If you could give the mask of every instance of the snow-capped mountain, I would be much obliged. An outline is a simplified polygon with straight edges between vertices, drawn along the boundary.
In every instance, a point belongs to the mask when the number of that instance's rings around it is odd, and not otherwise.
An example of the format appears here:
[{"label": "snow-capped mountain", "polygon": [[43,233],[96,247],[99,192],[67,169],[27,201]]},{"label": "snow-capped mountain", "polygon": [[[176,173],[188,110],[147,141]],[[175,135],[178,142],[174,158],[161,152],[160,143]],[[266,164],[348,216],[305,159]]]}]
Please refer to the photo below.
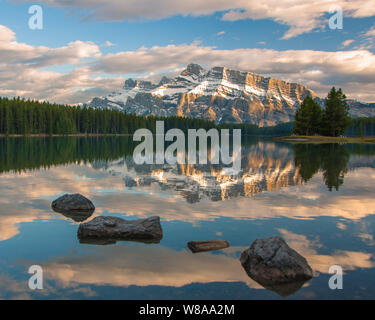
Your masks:
[{"label": "snow-capped mountain", "polygon": [[[174,116],[174,115],[206,119],[221,123],[250,123],[262,126],[268,126],[292,121],[296,110],[307,95],[320,100],[315,92],[302,85],[298,84],[261,76],[253,73],[233,70],[223,67],[217,67],[207,70],[196,64],[189,64],[181,74],[172,79],[163,77],[159,83],[155,84],[149,81],[136,80],[130,79],[126,80],[122,90],[112,93],[105,97],[94,98],[90,105],[97,108],[105,108],[116,109],[139,115]],[[354,101],[350,101],[352,116],[375,116],[375,105],[361,103]]]}]

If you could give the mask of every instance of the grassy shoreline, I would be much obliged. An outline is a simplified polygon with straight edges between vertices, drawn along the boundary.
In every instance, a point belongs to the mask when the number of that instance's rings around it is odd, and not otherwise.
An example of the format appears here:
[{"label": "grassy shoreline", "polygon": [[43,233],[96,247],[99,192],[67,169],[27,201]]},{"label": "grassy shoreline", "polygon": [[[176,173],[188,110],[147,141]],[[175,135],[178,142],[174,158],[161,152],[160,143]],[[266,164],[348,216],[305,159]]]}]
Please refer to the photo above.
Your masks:
[{"label": "grassy shoreline", "polygon": [[348,143],[369,144],[375,144],[375,137],[358,137],[354,138],[346,137],[339,137],[317,136],[285,136],[283,137],[278,137],[274,138],[274,140],[287,142],[298,143]]}]

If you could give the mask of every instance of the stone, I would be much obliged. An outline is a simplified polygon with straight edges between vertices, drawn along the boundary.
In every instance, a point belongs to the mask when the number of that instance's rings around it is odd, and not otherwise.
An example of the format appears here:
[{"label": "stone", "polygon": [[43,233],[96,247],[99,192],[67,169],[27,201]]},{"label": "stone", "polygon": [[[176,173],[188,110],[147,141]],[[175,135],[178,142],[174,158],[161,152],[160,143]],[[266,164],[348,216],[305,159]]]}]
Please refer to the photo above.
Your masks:
[{"label": "stone", "polygon": [[54,211],[60,213],[64,214],[66,216],[71,218],[76,221],[82,221],[86,219],[91,216],[95,209],[95,207],[91,201],[83,196],[79,194],[66,194],[53,201],[51,206]]},{"label": "stone", "polygon": [[162,230],[159,217],[151,217],[146,219],[136,220],[126,220],[117,217],[103,216],[99,216],[88,222],[81,224],[78,229],[78,237],[81,243],[96,243],[100,242],[109,243],[114,243],[117,241],[135,241],[147,243],[159,243],[163,236]]},{"label": "stone", "polygon": [[209,251],[218,250],[222,249],[227,248],[230,246],[228,242],[224,240],[214,240],[210,241],[194,241],[188,242],[187,246],[188,246],[190,250],[194,253]]},{"label": "stone", "polygon": [[251,278],[263,286],[278,293],[283,296],[285,296],[295,292],[307,281],[313,277],[313,272],[306,259],[297,252],[288,246],[286,242],[279,236],[255,240],[251,246],[241,254],[240,260],[243,267],[249,276]]}]

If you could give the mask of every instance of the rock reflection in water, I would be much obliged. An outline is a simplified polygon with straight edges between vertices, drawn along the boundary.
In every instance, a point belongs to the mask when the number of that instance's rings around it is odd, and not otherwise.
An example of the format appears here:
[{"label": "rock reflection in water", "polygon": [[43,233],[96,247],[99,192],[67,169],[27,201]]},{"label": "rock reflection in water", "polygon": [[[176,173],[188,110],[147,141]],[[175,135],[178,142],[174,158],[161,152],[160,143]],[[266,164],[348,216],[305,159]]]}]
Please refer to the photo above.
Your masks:
[{"label": "rock reflection in water", "polygon": [[80,223],[85,221],[91,217],[94,211],[88,212],[67,211],[61,211],[53,210],[58,213],[59,213],[68,218],[76,222]]}]

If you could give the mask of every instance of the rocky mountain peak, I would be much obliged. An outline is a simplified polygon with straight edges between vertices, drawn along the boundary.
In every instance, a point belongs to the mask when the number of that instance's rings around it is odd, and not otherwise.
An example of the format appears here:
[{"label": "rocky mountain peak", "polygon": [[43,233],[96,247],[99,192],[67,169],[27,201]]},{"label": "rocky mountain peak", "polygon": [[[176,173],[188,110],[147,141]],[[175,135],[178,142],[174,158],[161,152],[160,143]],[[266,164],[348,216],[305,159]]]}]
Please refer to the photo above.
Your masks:
[{"label": "rocky mountain peak", "polygon": [[123,88],[125,89],[130,88],[134,88],[136,86],[137,82],[131,78],[130,78],[126,80],[125,81]]},{"label": "rocky mountain peak", "polygon": [[163,76],[158,85],[161,86],[170,82],[171,82],[172,79],[169,78],[165,76]]},{"label": "rocky mountain peak", "polygon": [[151,81],[139,80],[134,80],[131,78],[130,78],[126,80],[125,81],[123,88],[124,89],[132,89],[138,87],[136,88],[147,89],[151,89],[154,85]]},{"label": "rocky mountain peak", "polygon": [[201,66],[197,64],[192,63],[187,66],[187,68],[180,74],[184,76],[191,75],[199,76],[200,75],[205,71]]},{"label": "rocky mountain peak", "polygon": [[[181,116],[206,119],[220,123],[249,123],[261,126],[270,126],[285,122],[293,121],[295,113],[300,106],[305,97],[309,95],[324,104],[324,100],[317,97],[316,93],[303,85],[267,77],[246,71],[235,70],[220,66],[205,70],[200,65],[192,63],[188,65],[182,73],[174,78],[163,77],[160,82],[155,84],[150,81],[127,79],[122,90],[112,93],[105,97],[92,99],[91,106],[98,108],[105,108],[121,110],[143,116],[150,115],[163,116]],[[373,105],[368,105],[354,101],[350,102],[350,115],[354,117],[364,117],[375,116],[375,109]]]}]

